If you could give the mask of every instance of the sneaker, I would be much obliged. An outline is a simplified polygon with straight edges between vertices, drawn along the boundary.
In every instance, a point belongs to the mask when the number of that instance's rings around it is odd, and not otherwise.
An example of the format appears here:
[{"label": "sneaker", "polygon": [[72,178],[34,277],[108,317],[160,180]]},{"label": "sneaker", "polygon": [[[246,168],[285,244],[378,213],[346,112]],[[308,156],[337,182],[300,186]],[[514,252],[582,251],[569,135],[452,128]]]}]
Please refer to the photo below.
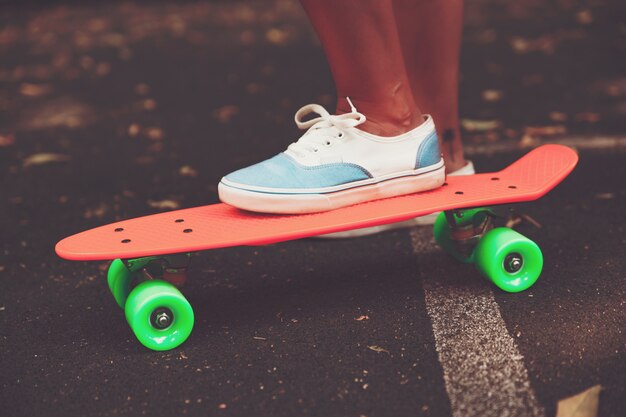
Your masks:
[{"label": "sneaker", "polygon": [[[221,179],[218,188],[220,201],[242,209],[257,212],[290,214],[321,212],[369,201],[428,190],[441,186],[445,180],[445,169],[433,120],[427,115],[420,126],[402,135],[391,137],[380,137],[356,128],[366,120],[365,116],[357,111],[348,98],[352,112],[340,115],[330,115],[321,105],[311,104],[302,107],[295,115],[295,122],[299,128],[307,131],[285,151],[267,160],[227,175]],[[310,113],[316,113],[320,116],[306,121],[301,120]]]},{"label": "sneaker", "polygon": [[[326,239],[336,239],[355,238],[372,235],[391,230],[414,227],[417,226],[428,226],[434,224],[435,221],[440,212],[436,212],[427,215],[400,222],[393,223],[339,232],[315,236],[313,238]],[[472,161],[467,161],[467,164],[463,167],[448,174],[448,176],[472,175],[476,173]]]}]

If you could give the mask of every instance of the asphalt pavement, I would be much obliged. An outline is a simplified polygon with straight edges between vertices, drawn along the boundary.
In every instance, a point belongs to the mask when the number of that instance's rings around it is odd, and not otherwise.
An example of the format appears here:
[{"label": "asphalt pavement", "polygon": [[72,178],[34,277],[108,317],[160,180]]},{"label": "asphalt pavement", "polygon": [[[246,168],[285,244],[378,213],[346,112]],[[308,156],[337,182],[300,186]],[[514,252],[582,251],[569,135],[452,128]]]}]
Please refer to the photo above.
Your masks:
[{"label": "asphalt pavement", "polygon": [[467,5],[461,109],[469,152],[479,172],[501,169],[538,143],[578,140],[581,161],[571,176],[543,199],[518,208],[541,224],[540,229],[525,221],[517,229],[540,244],[545,260],[543,275],[534,287],[520,295],[499,292],[471,267],[454,262],[434,245],[430,228],[399,230],[359,239],[325,241],[309,239],[261,247],[237,247],[195,255],[184,292],[195,309],[196,325],[187,343],[170,352],[149,352],[137,342],[105,284],[106,262],[67,262],[54,255],[54,243],[67,235],[113,221],[161,211],[217,202],[216,183],[223,174],[277,153],[298,134],[291,118],[298,107],[314,101],[329,106],[334,100],[332,83],[324,57],[297,2],[275,2],[144,2],[72,3],[41,7],[5,6],[0,17],[0,228],[2,232],[0,266],[0,405],[2,416],[222,416],[554,416],[558,401],[598,384],[602,386],[599,416],[622,416],[626,403],[626,238],[622,211],[626,204],[626,151],[618,145],[626,133],[624,63],[617,58],[624,49],[623,28],[616,17],[624,7],[618,3],[476,1]]}]

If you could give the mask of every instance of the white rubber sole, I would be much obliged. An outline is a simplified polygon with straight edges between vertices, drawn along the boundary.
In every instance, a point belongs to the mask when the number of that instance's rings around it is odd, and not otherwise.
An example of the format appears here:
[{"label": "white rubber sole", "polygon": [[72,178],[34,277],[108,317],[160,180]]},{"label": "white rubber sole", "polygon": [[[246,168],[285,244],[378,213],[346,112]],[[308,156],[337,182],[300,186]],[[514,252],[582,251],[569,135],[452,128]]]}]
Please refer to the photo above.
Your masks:
[{"label": "white rubber sole", "polygon": [[328,211],[365,202],[424,191],[440,187],[445,181],[445,169],[443,165],[433,170],[417,174],[390,179],[376,183],[328,193],[304,194],[277,194],[246,190],[230,186],[220,181],[218,187],[219,198],[223,202],[238,208],[249,211],[279,214],[301,214]]},{"label": "white rubber sole", "polygon": [[[430,226],[434,224],[440,212],[436,212],[427,215],[413,218],[405,221],[369,227],[315,236],[312,238],[321,239],[342,239],[357,238],[376,234],[392,230],[408,228],[419,226]],[[448,174],[448,176],[455,176],[472,175],[476,173],[472,161],[467,161],[466,165],[460,169]]]}]

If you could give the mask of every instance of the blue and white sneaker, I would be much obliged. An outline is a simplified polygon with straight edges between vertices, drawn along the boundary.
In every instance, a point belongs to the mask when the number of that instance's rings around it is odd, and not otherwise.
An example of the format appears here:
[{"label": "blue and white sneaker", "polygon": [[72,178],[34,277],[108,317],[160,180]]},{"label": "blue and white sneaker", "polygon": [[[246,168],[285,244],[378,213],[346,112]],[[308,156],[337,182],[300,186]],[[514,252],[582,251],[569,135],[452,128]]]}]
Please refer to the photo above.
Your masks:
[{"label": "blue and white sneaker", "polygon": [[[341,115],[330,115],[322,106],[315,104],[306,105],[295,113],[295,122],[299,128],[308,130],[285,151],[267,160],[229,174],[222,178],[218,187],[219,196],[222,202],[250,211],[270,213],[308,213],[325,211],[369,201],[428,190],[441,186],[445,180],[445,169],[433,120],[427,115],[423,124],[408,132],[395,137],[380,137],[355,128],[366,120],[365,116],[357,111],[348,98],[352,111]],[[307,121],[301,120],[312,111],[320,116]]]}]

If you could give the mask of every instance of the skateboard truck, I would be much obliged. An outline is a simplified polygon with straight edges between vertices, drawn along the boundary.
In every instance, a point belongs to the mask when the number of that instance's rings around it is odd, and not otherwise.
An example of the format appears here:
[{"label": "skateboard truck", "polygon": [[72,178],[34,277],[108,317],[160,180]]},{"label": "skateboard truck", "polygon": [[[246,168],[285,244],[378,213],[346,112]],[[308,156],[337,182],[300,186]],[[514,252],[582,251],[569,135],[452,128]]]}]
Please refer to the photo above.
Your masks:
[{"label": "skateboard truck", "polygon": [[491,209],[480,209],[448,210],[444,212],[450,231],[450,237],[454,246],[458,253],[465,257],[469,257],[484,234],[493,228],[496,215]]},{"label": "skateboard truck", "polygon": [[190,253],[183,253],[174,255],[158,256],[154,256],[123,260],[124,265],[132,272],[140,272],[142,277],[141,281],[153,280],[160,278],[171,283],[176,286],[182,286],[186,281],[187,273],[190,257]]}]

